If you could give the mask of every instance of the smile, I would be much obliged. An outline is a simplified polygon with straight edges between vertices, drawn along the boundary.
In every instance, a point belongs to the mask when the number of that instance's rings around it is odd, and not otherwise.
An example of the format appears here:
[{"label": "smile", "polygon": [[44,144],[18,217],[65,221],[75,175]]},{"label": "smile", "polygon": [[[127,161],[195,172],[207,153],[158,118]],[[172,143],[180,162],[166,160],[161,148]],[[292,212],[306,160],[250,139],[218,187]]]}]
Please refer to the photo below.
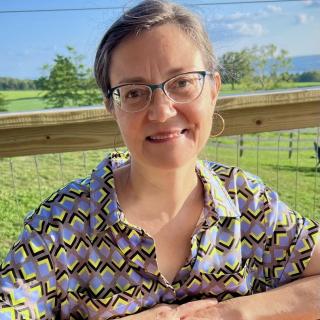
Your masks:
[{"label": "smile", "polygon": [[187,131],[187,129],[184,129],[180,131],[168,132],[158,133],[154,135],[149,136],[146,138],[148,141],[155,142],[163,142],[171,140],[176,139],[184,135]]}]

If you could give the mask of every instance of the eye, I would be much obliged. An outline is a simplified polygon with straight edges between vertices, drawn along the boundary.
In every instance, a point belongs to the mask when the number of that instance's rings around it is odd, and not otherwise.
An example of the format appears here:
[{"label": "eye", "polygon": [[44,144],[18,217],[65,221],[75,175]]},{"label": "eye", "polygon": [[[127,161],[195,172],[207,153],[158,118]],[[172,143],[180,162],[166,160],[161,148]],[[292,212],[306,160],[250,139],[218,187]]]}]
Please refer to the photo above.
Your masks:
[{"label": "eye", "polygon": [[149,92],[148,88],[143,86],[134,86],[128,85],[130,86],[123,86],[120,93],[121,97],[123,97],[124,100],[134,100],[143,98],[147,96],[148,96]]},{"label": "eye", "polygon": [[172,79],[173,80],[169,83],[168,84],[168,89],[171,90],[183,90],[190,89],[195,86],[197,85],[197,81],[199,81],[199,77],[196,75],[185,75]]},{"label": "eye", "polygon": [[184,88],[192,84],[192,79],[185,77],[186,78],[181,78],[175,79],[171,85],[169,86],[172,88],[176,88],[176,89],[180,88]]},{"label": "eye", "polygon": [[176,81],[176,86],[180,88],[188,86],[190,83],[189,79],[180,79]]},{"label": "eye", "polygon": [[135,98],[141,97],[143,94],[142,90],[140,89],[132,89],[128,91],[125,96],[126,99]]}]

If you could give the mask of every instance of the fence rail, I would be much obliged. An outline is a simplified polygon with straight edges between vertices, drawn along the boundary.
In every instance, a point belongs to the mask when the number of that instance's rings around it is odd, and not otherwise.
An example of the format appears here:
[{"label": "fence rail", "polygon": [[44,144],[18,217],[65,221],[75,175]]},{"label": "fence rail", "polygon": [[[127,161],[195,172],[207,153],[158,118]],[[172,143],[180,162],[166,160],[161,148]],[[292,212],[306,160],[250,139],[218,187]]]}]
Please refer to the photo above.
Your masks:
[{"label": "fence rail", "polygon": [[[6,157],[75,151],[80,151],[107,148],[114,146],[114,137],[120,133],[114,120],[103,107],[83,107],[81,108],[48,110],[39,112],[11,113],[0,114],[0,157]],[[226,127],[223,135],[227,136],[251,133],[318,127],[320,123],[320,88],[313,89],[289,90],[278,92],[261,93],[246,95],[223,96],[218,99],[217,110],[224,118],[226,122]]]}]

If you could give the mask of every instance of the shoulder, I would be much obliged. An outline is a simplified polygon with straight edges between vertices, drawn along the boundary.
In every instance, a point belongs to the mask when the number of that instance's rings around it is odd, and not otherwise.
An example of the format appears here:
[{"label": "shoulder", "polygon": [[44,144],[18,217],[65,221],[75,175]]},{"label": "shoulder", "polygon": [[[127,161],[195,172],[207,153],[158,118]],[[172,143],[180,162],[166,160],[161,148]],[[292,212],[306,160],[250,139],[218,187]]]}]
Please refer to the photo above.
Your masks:
[{"label": "shoulder", "polygon": [[29,213],[25,219],[24,223],[36,231],[43,232],[45,228],[48,224],[53,224],[57,226],[64,223],[68,220],[73,219],[77,219],[83,222],[89,217],[90,201],[90,178],[86,178],[82,179],[76,179],[54,192],[46,199],[34,210]]},{"label": "shoulder", "polygon": [[250,195],[256,195],[260,194],[265,191],[267,187],[266,187],[261,178],[236,166],[230,166],[215,162],[211,161],[205,161],[206,166],[207,166],[212,174],[217,176],[221,182],[228,193],[231,197],[235,194],[240,193],[244,193]]}]

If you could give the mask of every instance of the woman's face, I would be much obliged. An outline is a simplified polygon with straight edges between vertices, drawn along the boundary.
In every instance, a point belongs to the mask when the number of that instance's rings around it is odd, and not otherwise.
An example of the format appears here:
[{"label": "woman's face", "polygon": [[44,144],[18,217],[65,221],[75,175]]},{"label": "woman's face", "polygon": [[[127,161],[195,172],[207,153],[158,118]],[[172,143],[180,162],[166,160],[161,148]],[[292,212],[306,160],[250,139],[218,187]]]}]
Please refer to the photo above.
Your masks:
[{"label": "woman's face", "polygon": [[[131,154],[131,160],[144,166],[168,169],[173,169],[190,164],[195,161],[199,153],[205,145],[210,134],[214,109],[220,85],[220,75],[216,73],[213,80],[207,75],[202,93],[196,100],[188,103],[178,104],[170,100],[161,89],[155,89],[149,107],[136,113],[128,113],[116,107],[113,112],[121,132],[123,139]],[[180,73],[206,70],[201,53],[194,43],[176,26],[172,24],[167,24],[155,27],[136,36],[132,36],[122,42],[113,52],[110,70],[111,87],[126,83],[136,83],[155,84],[160,83]]]}]

